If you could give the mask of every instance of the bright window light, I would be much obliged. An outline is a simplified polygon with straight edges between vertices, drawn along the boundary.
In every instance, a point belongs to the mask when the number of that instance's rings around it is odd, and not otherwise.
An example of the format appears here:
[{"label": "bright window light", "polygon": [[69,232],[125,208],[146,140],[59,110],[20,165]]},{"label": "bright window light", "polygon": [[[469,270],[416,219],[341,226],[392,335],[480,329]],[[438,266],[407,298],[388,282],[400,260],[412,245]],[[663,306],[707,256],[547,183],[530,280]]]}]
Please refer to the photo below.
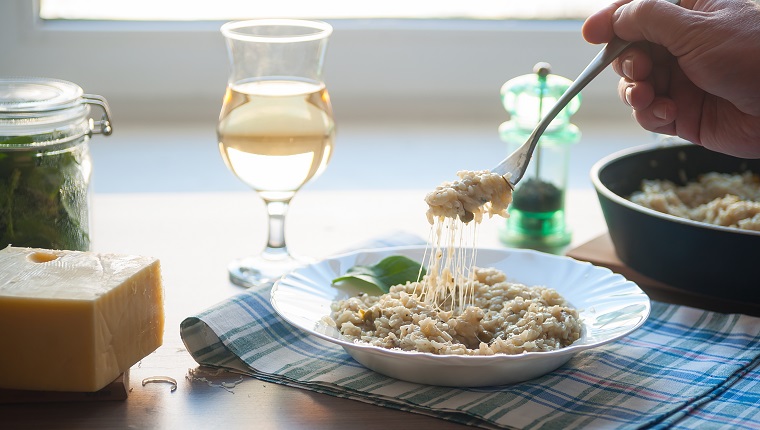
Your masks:
[{"label": "bright window light", "polygon": [[371,3],[359,0],[282,0],[278,1],[220,0],[209,2],[178,0],[114,0],[110,1],[94,0],[40,0],[40,18],[48,20],[114,20],[137,21],[221,21],[242,19],[278,17],[285,18],[338,19],[481,19],[485,20],[522,19],[556,20],[561,19],[583,19],[603,6],[609,4],[611,0],[449,0],[385,0]]}]

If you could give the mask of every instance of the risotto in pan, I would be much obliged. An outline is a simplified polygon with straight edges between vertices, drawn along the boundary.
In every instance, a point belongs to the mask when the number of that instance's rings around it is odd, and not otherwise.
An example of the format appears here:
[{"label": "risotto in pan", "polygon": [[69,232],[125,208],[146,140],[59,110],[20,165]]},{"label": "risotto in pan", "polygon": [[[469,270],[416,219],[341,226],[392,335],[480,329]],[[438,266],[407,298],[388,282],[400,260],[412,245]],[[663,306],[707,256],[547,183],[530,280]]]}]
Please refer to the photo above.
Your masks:
[{"label": "risotto in pan", "polygon": [[642,189],[631,196],[630,201],[660,212],[696,221],[717,225],[742,229],[760,231],[760,177],[750,172],[739,174],[729,174],[712,172],[701,176],[697,181],[688,183],[684,186],[678,186],[668,180],[645,180],[642,185]]}]

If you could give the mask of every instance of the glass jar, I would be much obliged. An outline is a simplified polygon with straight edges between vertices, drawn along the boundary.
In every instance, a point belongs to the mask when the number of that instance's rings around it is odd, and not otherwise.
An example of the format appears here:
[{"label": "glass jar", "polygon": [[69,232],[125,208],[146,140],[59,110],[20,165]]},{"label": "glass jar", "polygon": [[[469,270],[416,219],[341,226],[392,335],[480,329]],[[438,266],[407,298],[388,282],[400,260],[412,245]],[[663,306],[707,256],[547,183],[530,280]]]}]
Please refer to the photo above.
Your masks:
[{"label": "glass jar", "polygon": [[[92,165],[88,143],[92,134],[110,135],[112,131],[110,113],[107,103],[102,97],[83,93],[82,88],[72,82],[43,78],[0,78],[0,248],[8,246],[77,250],[90,250],[90,184]],[[104,112],[100,120],[90,118],[91,104],[98,107]]]}]

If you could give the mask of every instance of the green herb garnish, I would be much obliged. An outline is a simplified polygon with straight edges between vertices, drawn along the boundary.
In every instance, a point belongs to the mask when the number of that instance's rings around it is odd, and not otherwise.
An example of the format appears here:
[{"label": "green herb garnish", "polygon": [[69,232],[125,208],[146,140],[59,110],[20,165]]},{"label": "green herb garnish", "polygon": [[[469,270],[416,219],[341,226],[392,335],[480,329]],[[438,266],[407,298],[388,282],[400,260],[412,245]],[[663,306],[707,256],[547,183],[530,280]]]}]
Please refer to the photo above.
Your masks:
[{"label": "green herb garnish", "polygon": [[427,273],[425,269],[420,263],[407,257],[399,255],[387,257],[375,265],[371,266],[365,266],[359,265],[351,267],[344,275],[334,279],[332,283],[337,283],[343,281],[353,281],[362,286],[368,285],[378,288],[384,293],[388,293],[391,286],[416,281]]}]

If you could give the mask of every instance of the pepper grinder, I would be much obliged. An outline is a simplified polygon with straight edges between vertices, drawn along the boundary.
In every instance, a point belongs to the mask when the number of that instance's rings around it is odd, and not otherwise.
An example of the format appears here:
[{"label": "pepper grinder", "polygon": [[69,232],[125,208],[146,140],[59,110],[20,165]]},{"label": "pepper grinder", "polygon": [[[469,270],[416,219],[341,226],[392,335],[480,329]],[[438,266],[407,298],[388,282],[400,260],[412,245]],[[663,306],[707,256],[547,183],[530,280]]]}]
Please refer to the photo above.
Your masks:
[{"label": "pepper grinder", "polygon": [[[540,138],[527,171],[514,190],[513,199],[506,222],[499,232],[501,242],[510,247],[531,249],[558,254],[569,244],[572,236],[565,219],[565,199],[568,174],[569,154],[570,146],[580,140],[580,129],[570,122],[570,117],[580,108],[581,98],[579,93],[554,119]],[[509,114],[509,120],[499,126],[500,137],[508,146],[508,153],[512,152],[525,142],[544,114],[548,112],[573,81],[563,77],[550,74],[550,65],[542,62],[535,66],[532,74],[523,75],[507,81],[500,89],[502,105]]]}]

